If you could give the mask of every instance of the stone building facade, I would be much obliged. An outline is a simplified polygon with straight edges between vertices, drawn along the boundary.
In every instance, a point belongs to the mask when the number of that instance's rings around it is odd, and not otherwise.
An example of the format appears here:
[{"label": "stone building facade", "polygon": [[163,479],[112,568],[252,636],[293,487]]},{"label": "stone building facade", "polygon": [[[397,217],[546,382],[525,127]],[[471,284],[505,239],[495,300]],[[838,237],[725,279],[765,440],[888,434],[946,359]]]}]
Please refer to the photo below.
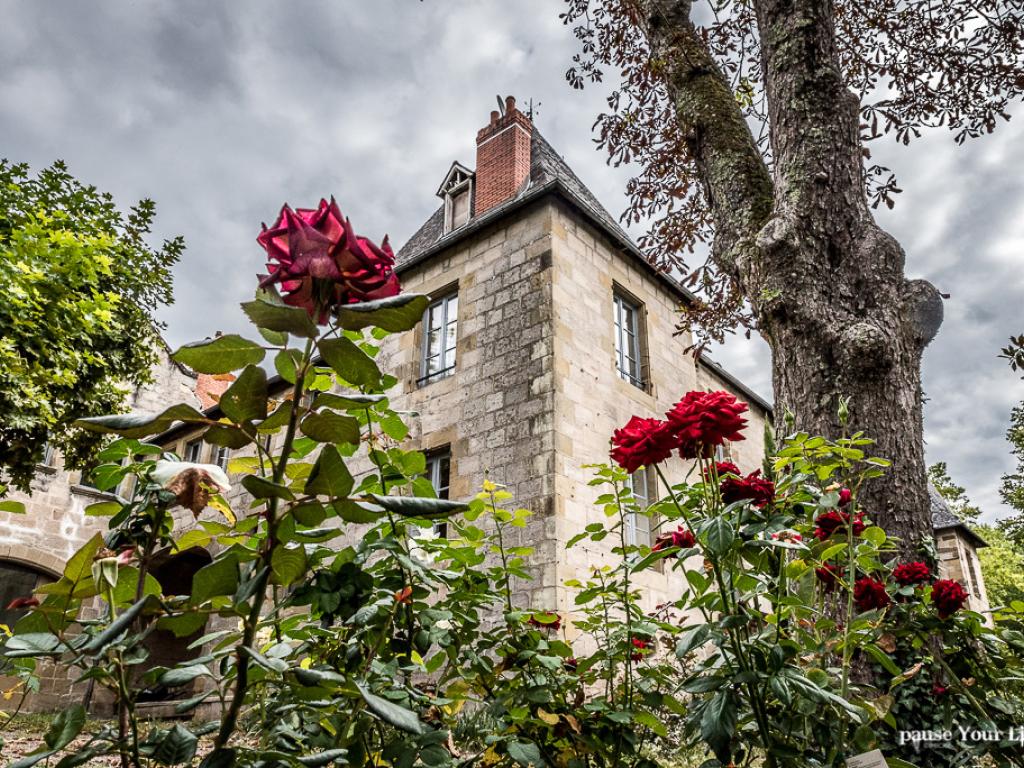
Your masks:
[{"label": "stone building facade", "polygon": [[[588,524],[606,519],[593,503],[602,490],[588,485],[593,473],[586,465],[607,461],[610,435],[632,416],[661,416],[689,389],[727,389],[749,404],[747,439],[730,445],[728,456],[746,472],[759,467],[763,456],[763,428],[771,413],[769,404],[707,358],[688,355],[689,333],[676,334],[677,307],[691,298],[677,282],[653,268],[619,226],[510,98],[477,135],[476,169],[454,162],[438,188],[439,207],[398,253],[396,268],[406,291],[430,294],[433,302],[421,324],[411,332],[386,337],[377,363],[399,380],[389,397],[395,408],[411,412],[409,446],[425,451],[432,482],[452,499],[472,498],[486,477],[505,486],[534,515],[512,544],[533,546],[533,581],[518,584],[517,600],[541,608],[568,613],[573,596],[564,585],[568,579],[586,579],[594,565],[610,557],[610,550],[565,545]],[[48,492],[42,484],[24,524],[36,529],[20,531],[9,517],[0,512],[0,559],[18,545],[17,558],[29,557],[25,549],[56,514],[69,521],[41,567],[51,572],[96,528],[82,518],[70,484]],[[160,386],[134,402],[140,410],[156,411],[176,401],[192,401],[196,378],[166,362]],[[182,426],[162,436],[165,446],[186,460],[226,464],[229,454],[199,440],[195,432]],[[668,570],[644,572],[640,589],[649,608],[670,598],[683,587],[678,574]],[[632,480],[636,496],[651,498],[658,492],[654,476],[643,471]],[[657,534],[642,518],[631,522],[629,537],[641,544]],[[209,406],[226,384],[219,380],[202,386],[202,406]],[[237,483],[229,499],[236,510],[246,509],[250,499]],[[681,480],[687,468],[677,459],[665,466],[671,480]]]}]

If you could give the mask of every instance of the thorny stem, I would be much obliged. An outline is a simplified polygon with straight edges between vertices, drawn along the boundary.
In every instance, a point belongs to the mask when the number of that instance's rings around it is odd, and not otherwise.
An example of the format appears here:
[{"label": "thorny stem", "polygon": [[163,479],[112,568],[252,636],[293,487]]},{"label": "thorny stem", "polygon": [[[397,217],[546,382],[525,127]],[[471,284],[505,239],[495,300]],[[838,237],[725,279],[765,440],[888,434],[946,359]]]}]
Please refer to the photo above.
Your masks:
[{"label": "thorny stem", "polygon": [[[256,574],[257,583],[252,606],[244,625],[242,648],[252,646],[260,619],[269,579],[271,558],[276,544],[277,521],[276,516],[279,501],[277,497],[270,499],[267,508],[267,538],[261,550],[260,569]],[[300,410],[300,402],[312,356],[313,340],[309,339],[306,345],[293,389],[292,406],[281,454],[273,474],[273,481],[279,484],[284,477],[296,432]],[[237,675],[233,697],[214,742],[213,751],[218,751],[226,745],[235,729],[248,687],[249,655],[240,648],[236,652]]]}]

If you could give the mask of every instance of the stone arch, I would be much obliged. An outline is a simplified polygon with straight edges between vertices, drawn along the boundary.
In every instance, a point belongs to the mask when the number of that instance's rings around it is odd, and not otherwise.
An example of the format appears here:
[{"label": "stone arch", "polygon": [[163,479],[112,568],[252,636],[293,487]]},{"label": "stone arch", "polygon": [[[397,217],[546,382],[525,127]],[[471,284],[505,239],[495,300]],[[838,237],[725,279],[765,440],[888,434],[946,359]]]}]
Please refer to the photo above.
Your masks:
[{"label": "stone arch", "polygon": [[14,543],[0,546],[0,563],[5,560],[35,568],[45,573],[55,580],[59,579],[65,567],[65,561],[52,553],[46,552],[22,543]]},{"label": "stone arch", "polygon": [[28,607],[20,608],[8,607],[18,599],[31,597],[38,588],[59,578],[60,571],[46,565],[39,563],[38,559],[27,557],[23,552],[20,557],[5,553],[0,555],[0,623],[12,628],[29,611]]}]

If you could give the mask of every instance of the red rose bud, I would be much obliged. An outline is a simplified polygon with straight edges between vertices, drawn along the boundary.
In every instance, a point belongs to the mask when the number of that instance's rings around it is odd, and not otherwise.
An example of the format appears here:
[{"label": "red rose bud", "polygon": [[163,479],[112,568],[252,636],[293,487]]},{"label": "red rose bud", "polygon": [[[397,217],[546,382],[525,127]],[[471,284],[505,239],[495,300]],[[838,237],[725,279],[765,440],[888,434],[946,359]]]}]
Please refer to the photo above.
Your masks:
[{"label": "red rose bud", "polygon": [[634,637],[631,640],[631,644],[635,650],[630,655],[632,661],[641,661],[651,647],[650,641],[642,638]]},{"label": "red rose bud", "polygon": [[571,671],[576,671],[578,667],[578,660],[574,657],[569,657],[563,661],[563,666],[566,670]]},{"label": "red rose bud", "polygon": [[852,499],[852,491],[847,488],[841,488],[838,493],[839,497],[838,503],[840,507],[848,505]]},{"label": "red rose bud", "polygon": [[932,587],[932,601],[938,610],[938,614],[941,619],[946,619],[958,610],[963,607],[968,597],[967,593],[961,585],[955,580],[942,579],[935,581]]},{"label": "red rose bud", "polygon": [[727,441],[736,441],[745,439],[740,432],[746,425],[746,420],[740,415],[748,410],[748,406],[725,391],[708,392],[692,391],[684,396],[666,415],[679,440],[680,455],[684,458],[696,458],[710,455],[713,448]]},{"label": "red rose bud", "polygon": [[875,609],[881,609],[887,607],[891,602],[884,583],[870,577],[862,577],[855,582],[853,595],[855,605],[858,611],[863,612]]},{"label": "red rose bud", "polygon": [[279,284],[285,304],[304,308],[320,324],[326,323],[330,310],[339,305],[389,297],[399,294],[400,287],[393,271],[395,259],[386,237],[380,247],[365,238],[356,235],[349,221],[343,217],[333,197],[330,203],[322,199],[317,209],[291,209],[288,205],[283,206],[275,224],[269,229],[265,226],[256,241],[267,251],[269,275],[261,276],[260,287]]},{"label": "red rose bud", "polygon": [[762,509],[774,500],[775,487],[773,483],[760,476],[760,470],[757,470],[743,478],[727,477],[721,483],[720,490],[723,501],[727,504],[742,500],[750,500],[753,505]]},{"label": "red rose bud", "polygon": [[948,692],[948,688],[937,683],[934,683],[932,689],[932,694],[937,697],[945,696]]},{"label": "red rose bud", "polygon": [[836,564],[828,563],[814,570],[816,577],[826,591],[832,591],[840,584],[840,580],[842,573],[842,568]]},{"label": "red rose bud", "polygon": [[610,453],[611,458],[625,470],[632,473],[642,466],[651,466],[667,459],[678,444],[677,440],[668,423],[658,419],[633,416],[623,428],[615,430],[612,439],[613,448]]},{"label": "red rose bud", "polygon": [[[850,523],[850,514],[842,511],[830,510],[818,516],[815,521],[817,527],[814,531],[814,536],[822,541],[826,540],[836,533],[845,534]],[[858,536],[865,530],[866,526],[863,520],[863,513],[859,512],[853,518],[852,528],[854,536]]]},{"label": "red rose bud", "polygon": [[31,596],[27,597],[20,597],[13,600],[7,605],[6,610],[10,611],[19,610],[27,608],[33,608],[40,605],[40,601],[34,597]]},{"label": "red rose bud", "polygon": [[556,614],[553,620],[543,621],[535,614],[534,614],[529,617],[528,624],[531,626],[548,631],[558,631],[561,626],[561,617]]},{"label": "red rose bud", "polygon": [[911,562],[901,564],[894,568],[892,574],[894,580],[902,586],[909,586],[924,583],[930,579],[930,570],[926,564],[922,562]]},{"label": "red rose bud", "polygon": [[[661,534],[656,539],[651,551],[659,552],[673,547],[677,547],[681,549],[689,548],[695,546],[695,538],[692,532],[680,526],[677,530]],[[678,555],[674,552],[673,557]]]},{"label": "red rose bud", "polygon": [[[742,476],[737,465],[731,462],[715,462],[715,472],[719,478],[723,478],[728,475]],[[713,477],[706,467],[703,471],[704,478],[704,482],[713,482]]]}]

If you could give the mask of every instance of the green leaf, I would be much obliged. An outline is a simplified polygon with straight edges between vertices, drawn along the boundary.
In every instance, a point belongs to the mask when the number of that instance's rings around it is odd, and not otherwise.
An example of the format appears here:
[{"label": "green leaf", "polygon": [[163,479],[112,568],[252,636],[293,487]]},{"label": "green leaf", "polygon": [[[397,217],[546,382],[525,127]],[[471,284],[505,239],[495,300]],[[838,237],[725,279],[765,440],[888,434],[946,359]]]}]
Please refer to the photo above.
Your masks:
[{"label": "green leaf", "polygon": [[883,545],[887,539],[885,532],[879,526],[869,526],[862,532],[861,536],[864,540],[868,541],[877,547],[879,547]]},{"label": "green leaf", "polygon": [[160,617],[157,622],[157,629],[172,632],[176,638],[186,638],[194,635],[205,627],[208,618],[206,614],[196,611],[187,611],[176,615]]},{"label": "green leaf", "polygon": [[306,310],[298,307],[293,307],[283,304],[278,296],[262,290],[255,300],[240,304],[243,310],[258,328],[274,331],[290,333],[296,336],[308,338],[315,338],[318,332],[317,327],[312,321]]},{"label": "green leaf", "polygon": [[236,750],[231,748],[223,748],[212,752],[206,756],[200,764],[198,768],[234,768],[236,761]]},{"label": "green leaf", "polygon": [[76,584],[91,574],[91,566],[97,552],[103,545],[103,537],[98,532],[88,541],[67,561],[62,576],[72,583]]},{"label": "green leaf", "polygon": [[254,441],[242,429],[232,424],[220,423],[209,427],[203,435],[204,441],[210,444],[239,450]]},{"label": "green leaf", "polygon": [[248,365],[226,391],[220,397],[219,404],[224,414],[235,423],[240,424],[265,418],[267,414],[267,375],[263,369],[254,365]]},{"label": "green leaf", "polygon": [[200,677],[206,676],[210,676],[210,671],[205,665],[192,663],[169,669],[162,673],[158,679],[158,684],[168,687],[175,687],[187,684]]},{"label": "green leaf", "polygon": [[163,765],[177,765],[185,763],[190,763],[196,752],[198,741],[196,736],[180,724],[175,724],[156,745],[152,754],[154,760]]},{"label": "green leaf", "polygon": [[354,445],[360,443],[360,425],[356,418],[327,411],[322,413],[310,413],[300,424],[301,431],[309,437],[320,442],[337,444],[342,443]]},{"label": "green leaf", "polygon": [[[113,501],[102,501],[86,506],[84,512],[86,516],[101,516],[108,517],[113,515],[122,510],[122,506],[119,502]],[[0,503],[0,508],[2,508],[2,503]]]},{"label": "green leaf", "polygon": [[38,656],[56,656],[63,652],[66,648],[55,635],[43,632],[18,634],[7,639],[3,647],[4,655],[10,658],[30,658]]},{"label": "green leaf", "polygon": [[730,745],[736,728],[737,714],[730,690],[722,690],[715,694],[707,704],[701,718],[701,735],[703,739],[711,748],[718,760],[724,763],[728,763],[731,753]]},{"label": "green leaf", "polygon": [[677,657],[681,659],[695,649],[701,647],[708,639],[710,635],[710,626],[707,624],[700,624],[685,629],[678,640],[675,651]]},{"label": "green leaf", "polygon": [[354,486],[354,480],[339,452],[333,445],[327,444],[322,450],[306,482],[305,492],[310,495],[321,495],[333,498],[338,498],[347,496]]},{"label": "green leaf", "polygon": [[234,553],[214,561],[197,571],[193,578],[192,604],[200,605],[212,597],[235,594],[240,578],[239,562]]},{"label": "green leaf", "polygon": [[[137,592],[140,569],[132,566],[123,566],[118,569],[117,580],[113,591],[115,600],[118,605],[131,604],[135,599]],[[147,572],[144,585],[143,596],[152,595],[157,596],[161,594],[162,589],[157,579]]]},{"label": "green leaf", "polygon": [[388,398],[384,395],[365,395],[351,394],[341,395],[330,393],[320,393],[314,401],[314,408],[328,407],[339,410],[364,410],[380,403]]},{"label": "green leaf", "polygon": [[271,565],[272,571],[280,585],[287,586],[297,580],[305,573],[307,565],[304,547],[292,547],[278,546],[273,551],[271,557]]},{"label": "green leaf", "polygon": [[245,653],[258,665],[270,671],[282,673],[288,670],[288,664],[281,659],[267,657],[252,648],[247,646],[242,646]]},{"label": "green leaf", "polygon": [[321,752],[296,758],[301,765],[316,768],[320,766],[324,766],[336,761],[347,765],[347,759],[348,750],[338,748],[325,750]]},{"label": "green leaf", "polygon": [[172,358],[176,361],[190,367],[199,373],[216,374],[231,372],[246,365],[255,365],[263,360],[265,352],[261,345],[235,334],[229,334],[206,340],[192,343],[184,346],[172,354]]},{"label": "green leaf", "polygon": [[294,500],[294,493],[287,487],[273,482],[263,477],[256,475],[246,475],[241,482],[242,486],[257,499],[263,499],[276,498],[288,501]]},{"label": "green leaf", "polygon": [[286,349],[281,351],[275,356],[274,363],[275,370],[282,379],[291,384],[295,384],[297,377],[297,368],[301,361],[302,356],[300,351],[295,349]]},{"label": "green leaf", "polygon": [[884,651],[875,644],[867,643],[861,647],[866,652],[889,673],[895,676],[900,675],[902,671]]},{"label": "green leaf", "polygon": [[130,629],[131,625],[152,598],[146,595],[120,614],[105,629],[90,640],[83,648],[84,652],[91,654],[98,654],[103,652],[107,647],[115,642]]},{"label": "green leaf", "polygon": [[331,339],[325,339],[318,341],[318,347],[325,362],[345,381],[355,385],[372,386],[379,384],[381,373],[376,363],[356,344],[345,336]]},{"label": "green leaf", "polygon": [[531,742],[512,741],[507,744],[507,749],[509,757],[517,763],[525,768],[541,768],[546,765],[541,756],[538,746]]},{"label": "green leaf", "polygon": [[39,752],[37,751],[7,765],[6,768],[30,768],[39,762],[55,754],[57,750],[46,750]]},{"label": "green leaf", "polygon": [[10,500],[0,500],[0,512],[6,512],[12,514],[25,514],[26,511],[25,504],[21,502]]},{"label": "green leaf", "polygon": [[160,433],[164,431],[177,421],[188,423],[210,423],[209,419],[193,407],[186,404],[177,404],[157,414],[139,412],[131,414],[102,416],[79,419],[74,424],[88,431],[107,434],[112,433],[131,438],[139,438]]},{"label": "green leaf", "polygon": [[344,521],[357,524],[372,523],[380,519],[384,514],[383,508],[365,503],[343,499],[336,502],[333,506],[334,511]]},{"label": "green leaf", "polygon": [[423,734],[425,730],[416,713],[370,692],[364,686],[360,685],[358,687],[369,710],[386,722],[399,729],[414,734]]},{"label": "green leaf", "polygon": [[338,311],[338,325],[348,330],[358,330],[372,326],[392,332],[400,332],[412,329],[420,320],[429,303],[429,297],[421,294],[406,293],[393,297],[369,302],[345,305]]},{"label": "green leaf", "polygon": [[735,539],[735,535],[733,527],[729,521],[723,517],[719,516],[711,519],[705,528],[708,548],[715,556],[721,556],[728,552],[732,545]]},{"label": "green leaf", "polygon": [[466,511],[469,505],[462,502],[448,500],[416,497],[388,496],[383,496],[376,494],[370,494],[376,503],[387,510],[405,517],[429,519],[441,519],[449,517],[453,514]]},{"label": "green leaf", "polygon": [[77,737],[84,727],[86,720],[86,713],[81,704],[74,704],[63,710],[56,716],[44,737],[44,741],[51,750],[61,750]]},{"label": "green leaf", "polygon": [[274,346],[284,346],[288,340],[288,335],[282,332],[272,331],[265,328],[258,328],[257,329],[262,337],[270,344]]}]

